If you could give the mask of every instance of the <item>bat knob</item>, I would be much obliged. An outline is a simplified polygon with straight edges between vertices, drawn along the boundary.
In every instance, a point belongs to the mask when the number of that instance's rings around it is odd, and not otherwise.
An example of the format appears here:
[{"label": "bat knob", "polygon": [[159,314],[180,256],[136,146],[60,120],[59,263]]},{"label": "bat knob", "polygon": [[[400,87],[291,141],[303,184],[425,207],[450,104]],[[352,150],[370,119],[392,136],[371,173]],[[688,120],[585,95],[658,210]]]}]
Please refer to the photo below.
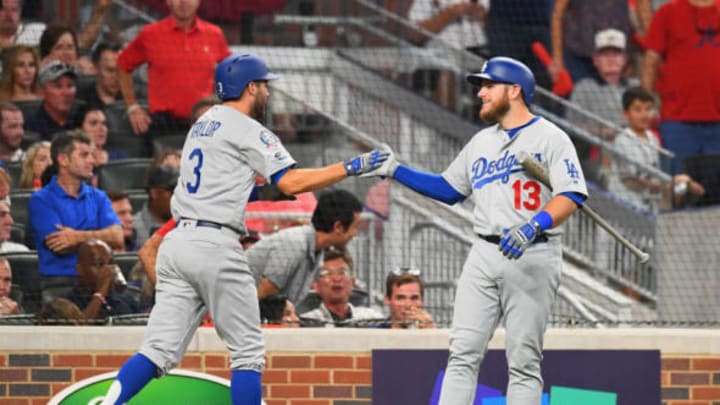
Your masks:
[{"label": "bat knob", "polygon": [[641,264],[644,264],[648,262],[650,258],[650,256],[648,253],[644,252],[643,251],[639,257],[640,260],[639,260]]}]

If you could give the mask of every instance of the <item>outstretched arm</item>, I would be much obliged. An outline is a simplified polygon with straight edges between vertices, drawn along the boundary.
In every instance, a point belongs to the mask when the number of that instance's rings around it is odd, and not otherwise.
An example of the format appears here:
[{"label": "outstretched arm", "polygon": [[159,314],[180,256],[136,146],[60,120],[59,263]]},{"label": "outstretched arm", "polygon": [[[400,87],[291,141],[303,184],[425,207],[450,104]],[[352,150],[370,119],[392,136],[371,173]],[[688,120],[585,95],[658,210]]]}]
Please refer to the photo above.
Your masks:
[{"label": "outstretched arm", "polygon": [[380,167],[388,158],[390,153],[376,149],[376,150],[362,154],[350,159],[320,168],[298,169],[290,169],[278,175],[273,175],[272,181],[277,184],[277,188],[283,193],[287,195],[291,195],[320,189],[336,183],[349,176],[359,176],[370,172]]},{"label": "outstretched arm", "polygon": [[277,188],[284,194],[292,195],[323,188],[336,183],[348,176],[342,163],[339,162],[334,164],[320,168],[295,169],[291,169],[284,173],[277,183]]},{"label": "outstretched arm", "polygon": [[441,175],[425,172],[400,164],[397,168],[392,176],[394,179],[407,187],[421,194],[450,205],[454,204],[465,199],[465,196],[460,193],[451,186]]},{"label": "outstretched arm", "polygon": [[388,145],[384,144],[378,149],[387,154],[386,159],[382,165],[361,175],[361,177],[379,176],[392,178],[409,188],[421,194],[450,205],[465,199],[464,195],[460,193],[454,188],[440,175],[421,171],[399,163],[395,158],[394,153]]}]

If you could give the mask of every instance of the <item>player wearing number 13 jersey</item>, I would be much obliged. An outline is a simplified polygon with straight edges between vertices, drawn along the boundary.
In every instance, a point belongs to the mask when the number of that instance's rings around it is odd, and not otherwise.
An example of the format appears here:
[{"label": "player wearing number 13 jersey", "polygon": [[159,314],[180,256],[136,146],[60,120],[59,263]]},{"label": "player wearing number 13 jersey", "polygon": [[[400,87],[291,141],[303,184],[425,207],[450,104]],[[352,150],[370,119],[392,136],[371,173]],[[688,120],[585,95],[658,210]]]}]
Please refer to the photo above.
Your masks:
[{"label": "player wearing number 13 jersey", "polygon": [[[483,121],[497,123],[475,134],[442,175],[422,172],[397,163],[392,154],[382,166],[366,175],[388,176],[422,194],[450,204],[471,197],[474,204],[474,228],[477,238],[469,253],[458,281],[450,339],[450,354],[441,392],[439,405],[473,405],[477,375],[489,341],[502,318],[506,329],[506,352],[509,373],[506,403],[513,405],[537,405],[541,403],[542,381],[540,369],[544,334],[560,279],[562,257],[558,226],[582,204],[588,193],[575,150],[568,136],[553,124],[532,114],[528,107],[532,99],[535,83],[533,74],[525,65],[511,58],[495,57],[487,61],[481,72],[468,76],[469,81],[480,88],[477,94],[482,101],[480,116]],[[526,173],[516,157],[522,151],[530,153],[548,170],[552,190]]]},{"label": "player wearing number 13 jersey", "polygon": [[258,57],[250,55],[230,55],[215,68],[216,94],[224,102],[203,114],[188,132],[182,153],[181,172],[171,205],[177,225],[164,239],[158,251],[157,265],[156,303],[149,318],[146,335],[141,350],[124,364],[103,401],[104,405],[125,404],[153,378],[161,376],[178,364],[202,319],[209,311],[214,321],[216,330],[230,351],[231,383],[230,392],[233,405],[260,405],[262,394],[260,374],[264,366],[264,349],[255,281],[240,241],[244,234],[244,215],[247,202],[256,198],[257,190],[254,186],[256,174],[263,176],[285,194],[297,194],[331,185],[349,176],[360,175],[378,167],[387,159],[388,153],[375,150],[345,161],[315,169],[295,169],[295,162],[275,135],[261,124],[269,94],[267,81],[277,78]]}]

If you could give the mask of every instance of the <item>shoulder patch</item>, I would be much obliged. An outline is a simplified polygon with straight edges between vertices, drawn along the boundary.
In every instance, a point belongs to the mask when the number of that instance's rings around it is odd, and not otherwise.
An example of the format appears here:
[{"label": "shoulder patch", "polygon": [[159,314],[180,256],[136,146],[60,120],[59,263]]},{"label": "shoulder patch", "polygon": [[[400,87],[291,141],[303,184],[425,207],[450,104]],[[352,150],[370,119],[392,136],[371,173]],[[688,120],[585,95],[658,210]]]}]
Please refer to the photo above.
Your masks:
[{"label": "shoulder patch", "polygon": [[279,143],[280,141],[278,137],[274,134],[273,133],[268,131],[262,130],[260,133],[260,141],[268,147],[272,147]]}]

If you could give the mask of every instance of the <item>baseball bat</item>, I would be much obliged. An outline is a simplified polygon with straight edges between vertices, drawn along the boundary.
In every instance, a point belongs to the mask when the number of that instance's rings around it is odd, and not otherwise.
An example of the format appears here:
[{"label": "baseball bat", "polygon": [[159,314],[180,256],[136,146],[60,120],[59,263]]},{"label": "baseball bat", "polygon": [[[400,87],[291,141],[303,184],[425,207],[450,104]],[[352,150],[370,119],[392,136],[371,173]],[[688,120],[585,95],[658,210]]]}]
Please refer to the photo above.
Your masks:
[{"label": "baseball bat", "polygon": [[[645,263],[649,261],[650,255],[640,249],[622,235],[612,226],[586,204],[583,204],[580,208],[598,225],[608,232],[611,236],[624,246],[629,249],[631,253],[639,259],[640,263]],[[518,153],[518,160],[527,172],[548,187],[552,188],[550,181],[545,169],[536,159],[526,152],[523,151]]]},{"label": "baseball bat", "polygon": [[[563,69],[559,74],[553,84],[552,91],[555,94],[561,97],[567,96],[572,91],[573,87],[572,79],[567,69]],[[540,62],[547,68],[552,63],[552,59],[549,53],[543,44],[538,41],[532,42],[531,49]]]}]

